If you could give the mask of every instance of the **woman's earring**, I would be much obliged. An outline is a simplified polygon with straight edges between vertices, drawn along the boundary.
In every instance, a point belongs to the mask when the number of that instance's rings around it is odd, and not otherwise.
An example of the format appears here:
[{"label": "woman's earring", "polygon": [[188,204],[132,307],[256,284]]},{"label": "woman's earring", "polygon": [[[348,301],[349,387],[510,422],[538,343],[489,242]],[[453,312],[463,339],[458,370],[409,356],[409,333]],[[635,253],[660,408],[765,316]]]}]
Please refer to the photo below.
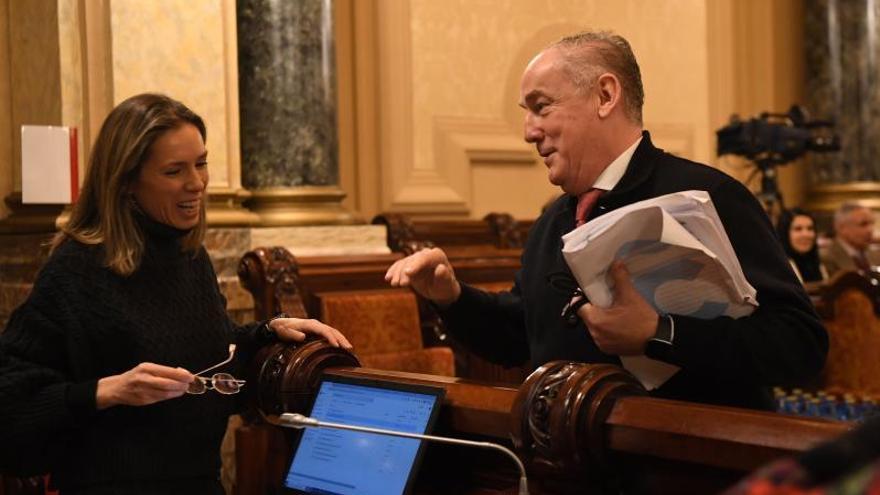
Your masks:
[{"label": "woman's earring", "polygon": [[134,211],[139,213],[143,213],[142,209],[138,203],[133,193],[129,193],[128,195],[128,199],[129,207]]}]

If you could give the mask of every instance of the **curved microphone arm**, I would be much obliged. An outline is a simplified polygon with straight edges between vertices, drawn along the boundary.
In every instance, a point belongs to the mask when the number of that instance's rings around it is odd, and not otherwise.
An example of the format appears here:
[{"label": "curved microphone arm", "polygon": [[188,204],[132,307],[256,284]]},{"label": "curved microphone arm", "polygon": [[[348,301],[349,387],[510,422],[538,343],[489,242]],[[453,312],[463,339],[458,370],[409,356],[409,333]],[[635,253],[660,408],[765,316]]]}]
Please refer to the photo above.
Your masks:
[{"label": "curved microphone arm", "polygon": [[528,495],[527,480],[525,466],[513,451],[501,445],[489,442],[480,442],[453,438],[411,433],[398,431],[320,421],[314,418],[295,413],[283,413],[279,419],[279,425],[300,429],[309,427],[314,428],[328,428],[355,431],[423,440],[495,450],[501,451],[515,461],[520,472],[519,489],[519,495]]}]

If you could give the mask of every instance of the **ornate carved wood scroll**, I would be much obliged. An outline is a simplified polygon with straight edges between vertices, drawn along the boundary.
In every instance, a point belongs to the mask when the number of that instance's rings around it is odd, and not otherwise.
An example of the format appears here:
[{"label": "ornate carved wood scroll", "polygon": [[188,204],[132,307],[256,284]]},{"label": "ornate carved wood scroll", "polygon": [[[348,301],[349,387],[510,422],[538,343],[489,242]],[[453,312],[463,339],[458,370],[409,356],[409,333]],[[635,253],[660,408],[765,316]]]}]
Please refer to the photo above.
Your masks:
[{"label": "ornate carved wood scroll", "polygon": [[495,238],[496,247],[503,249],[515,249],[523,247],[523,239],[518,225],[513,216],[508,213],[488,213],[484,218]]},{"label": "ornate carved wood scroll", "polygon": [[360,363],[354,354],[341,348],[333,347],[320,340],[313,340],[301,345],[286,343],[278,343],[262,348],[254,358],[248,371],[247,382],[255,385],[247,389],[254,394],[248,397],[249,404],[255,405],[269,423],[277,424],[277,417],[284,412],[296,412],[307,413],[311,400],[317,391],[317,386],[322,373],[329,367],[358,367]]},{"label": "ornate carved wood scroll", "polygon": [[293,317],[304,318],[308,317],[304,306],[299,284],[298,264],[294,256],[283,247],[260,247],[246,253],[240,261],[238,269],[238,276],[243,286],[253,295],[255,306],[254,311],[257,319],[267,319],[283,311]]},{"label": "ornate carved wood scroll", "polygon": [[390,249],[395,252],[399,252],[405,255],[409,255],[427,247],[434,247],[433,242],[417,239],[412,221],[406,215],[391,213],[384,213],[373,218],[371,223],[385,225],[387,229],[387,242]]},{"label": "ornate carved wood scroll", "polygon": [[605,421],[618,397],[645,394],[645,390],[633,376],[619,367],[607,364],[593,365],[573,362],[555,361],[546,364],[533,372],[520,388],[511,413],[511,432],[515,448],[535,467],[546,474],[581,473],[608,466],[604,431]]}]

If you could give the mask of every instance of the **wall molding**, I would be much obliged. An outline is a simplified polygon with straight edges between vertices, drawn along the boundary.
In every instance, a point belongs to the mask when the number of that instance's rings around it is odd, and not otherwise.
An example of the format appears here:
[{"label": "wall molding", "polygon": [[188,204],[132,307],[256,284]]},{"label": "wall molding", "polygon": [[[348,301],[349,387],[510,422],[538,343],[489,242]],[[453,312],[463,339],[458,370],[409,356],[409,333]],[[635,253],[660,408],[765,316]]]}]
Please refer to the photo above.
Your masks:
[{"label": "wall molding", "polygon": [[80,181],[84,179],[92,144],[96,139],[104,120],[114,106],[113,65],[110,0],[80,0],[78,5],[81,46],[83,65],[83,106],[81,137],[81,151],[82,155]]},{"label": "wall molding", "polygon": [[513,131],[508,123],[500,119],[490,119],[449,116],[435,116],[433,120],[433,136],[434,158],[433,163],[419,168],[411,167],[404,183],[396,192],[393,206],[401,211],[455,214],[469,214],[473,206],[472,189],[472,168],[478,165],[515,165],[531,167],[535,164],[537,157],[532,147]]},{"label": "wall molding", "polygon": [[224,79],[226,107],[226,133],[225,140],[227,151],[227,184],[216,184],[220,187],[226,187],[236,190],[241,189],[240,119],[239,108],[239,98],[238,75],[236,7],[234,0],[223,0],[221,6],[224,61]]},{"label": "wall molding", "polygon": [[513,131],[509,123],[500,119],[486,119],[451,116],[434,116],[434,127],[435,159],[440,163],[463,163],[468,166],[498,163],[531,166],[537,161],[537,155],[533,146],[525,142],[522,137]]},{"label": "wall molding", "polygon": [[414,206],[417,210],[424,198],[443,203],[449,201],[434,193],[432,186],[437,182],[429,171],[412,170],[414,160],[413,139],[413,86],[411,64],[411,22],[409,0],[390,0],[376,3],[377,41],[379,68],[379,103],[378,108],[380,136],[379,154],[382,171],[380,196],[383,211],[407,211]]}]

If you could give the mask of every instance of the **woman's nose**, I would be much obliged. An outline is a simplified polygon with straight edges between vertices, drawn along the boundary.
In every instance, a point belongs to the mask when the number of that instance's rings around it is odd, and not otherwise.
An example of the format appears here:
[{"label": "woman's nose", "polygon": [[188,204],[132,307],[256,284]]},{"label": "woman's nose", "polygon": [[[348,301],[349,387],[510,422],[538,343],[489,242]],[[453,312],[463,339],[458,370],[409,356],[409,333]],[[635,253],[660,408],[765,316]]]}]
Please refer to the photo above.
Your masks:
[{"label": "woman's nose", "polygon": [[191,191],[201,191],[206,188],[208,181],[207,172],[194,168],[189,171],[185,185],[186,188]]}]

